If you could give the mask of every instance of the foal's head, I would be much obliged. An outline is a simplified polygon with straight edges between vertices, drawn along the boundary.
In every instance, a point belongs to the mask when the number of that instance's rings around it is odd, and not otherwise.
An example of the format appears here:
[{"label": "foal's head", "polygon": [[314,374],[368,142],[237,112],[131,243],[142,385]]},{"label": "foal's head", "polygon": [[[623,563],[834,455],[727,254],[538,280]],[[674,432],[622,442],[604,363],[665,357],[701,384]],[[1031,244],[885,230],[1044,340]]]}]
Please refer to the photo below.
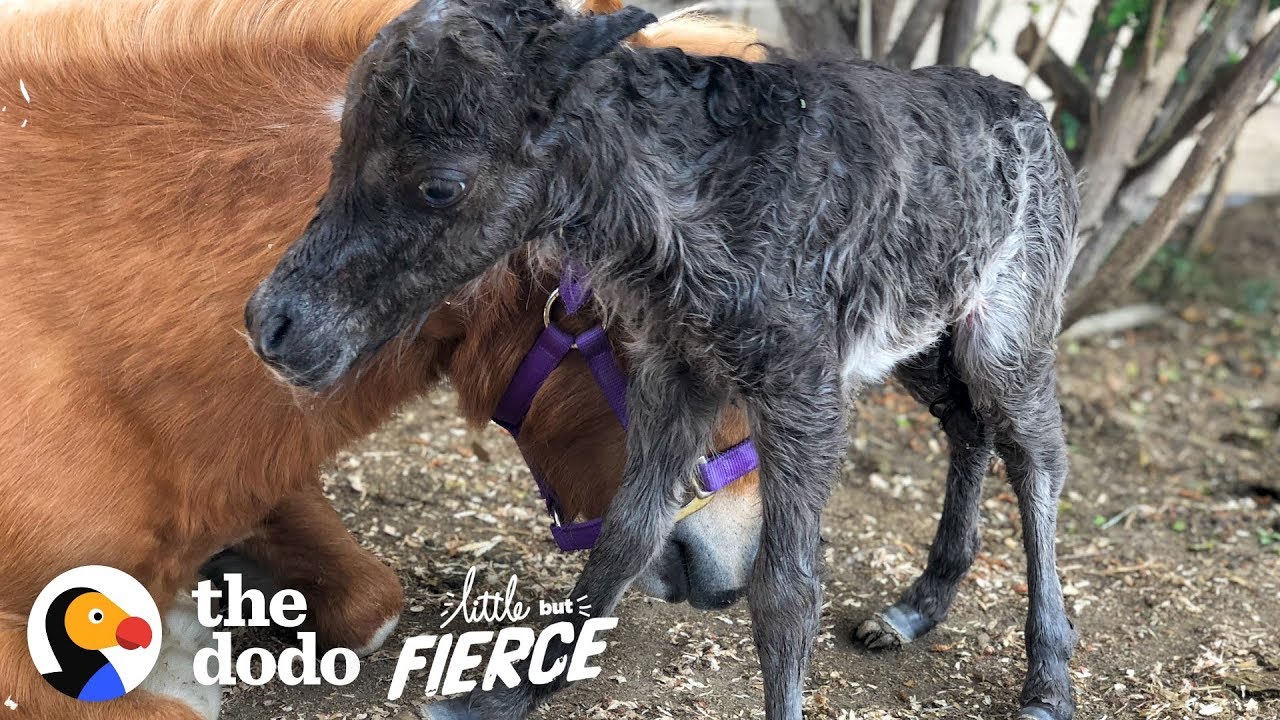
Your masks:
[{"label": "foal's head", "polygon": [[635,7],[599,17],[568,14],[552,0],[424,0],[385,28],[353,69],[330,186],[311,225],[249,302],[245,315],[258,352],[293,383],[319,391],[330,387],[355,365],[419,319],[458,288],[475,279],[534,234],[552,231],[543,220],[551,159],[544,153],[549,117],[558,97],[583,65],[614,50],[625,39],[656,19]]},{"label": "foal's head", "polygon": [[[539,136],[548,125],[533,108],[550,108],[556,92],[570,86],[572,70],[591,58],[571,52],[604,53],[647,22],[641,13],[595,18],[571,17],[544,0],[428,0],[389,25],[354,67],[344,108],[341,145],[334,155],[332,181],[313,222],[248,304],[246,318],[258,352],[293,382],[315,389],[327,388],[389,339],[415,326],[447,296],[446,284],[425,277],[470,280],[526,239],[541,192],[537,167],[553,163],[539,154]],[[570,357],[535,401],[521,437],[530,460],[544,472],[567,510],[585,519],[602,515],[622,473],[623,435],[580,358]],[[723,607],[741,594],[754,558],[760,518],[754,475],[719,492],[709,506],[680,523],[640,585],[648,594],[705,608]],[[534,294],[531,273],[521,272],[521,282],[501,296],[520,313],[485,312],[501,274],[492,274],[463,301],[434,312],[422,335],[445,330],[448,341],[458,343],[449,369],[470,418],[488,418],[502,388],[489,387],[495,378],[509,378],[539,328],[546,294]],[[685,17],[655,25],[634,39],[641,45],[679,47],[693,53],[759,57],[753,30]],[[728,408],[717,429],[716,448],[727,448],[746,435],[743,413]],[[541,60],[562,70],[527,87],[514,80],[537,45]],[[592,0],[596,12],[616,10],[616,0]],[[490,373],[496,357],[513,359],[511,367]],[[546,59],[546,48],[560,48],[563,59]]]}]

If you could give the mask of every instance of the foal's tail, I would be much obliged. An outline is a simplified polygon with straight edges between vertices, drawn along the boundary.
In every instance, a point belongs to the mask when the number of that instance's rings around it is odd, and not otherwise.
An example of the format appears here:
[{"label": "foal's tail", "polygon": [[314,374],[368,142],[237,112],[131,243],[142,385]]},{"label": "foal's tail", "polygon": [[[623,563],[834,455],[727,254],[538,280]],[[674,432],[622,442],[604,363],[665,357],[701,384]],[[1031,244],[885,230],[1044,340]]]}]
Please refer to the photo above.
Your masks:
[{"label": "foal's tail", "polygon": [[[1069,272],[1076,253],[1079,200],[1075,174],[1057,138],[1042,112],[1028,112],[1010,118],[998,135],[994,150],[1002,155],[1004,177],[1010,192],[1010,229],[980,274],[976,292],[956,331],[955,356],[971,385],[1020,384],[1012,378],[1027,373],[1051,372]],[[994,380],[996,375],[1005,376],[1003,381]]]}]

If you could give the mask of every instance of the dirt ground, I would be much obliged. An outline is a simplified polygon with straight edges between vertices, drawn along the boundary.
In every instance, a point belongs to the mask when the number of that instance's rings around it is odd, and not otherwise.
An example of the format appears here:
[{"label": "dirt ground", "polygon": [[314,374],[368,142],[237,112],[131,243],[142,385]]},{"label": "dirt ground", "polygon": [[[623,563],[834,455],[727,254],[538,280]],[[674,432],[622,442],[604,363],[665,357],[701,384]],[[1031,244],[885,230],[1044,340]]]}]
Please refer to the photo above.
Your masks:
[{"label": "dirt ground", "polygon": [[[1065,343],[1060,352],[1061,393],[1071,449],[1072,475],[1061,506],[1058,555],[1069,611],[1082,639],[1072,665],[1082,718],[1280,718],[1280,340],[1275,283],[1280,277],[1280,201],[1272,200],[1232,212],[1221,231],[1232,247],[1179,276],[1190,279],[1165,301],[1170,317],[1145,329]],[[807,697],[809,717],[878,720],[884,718],[1010,718],[1024,671],[1022,634],[1026,587],[1016,504],[996,467],[984,501],[983,550],[945,625],[904,650],[875,655],[853,648],[849,638],[854,626],[893,600],[922,568],[941,504],[946,446],[929,413],[889,386],[866,397],[841,482],[826,515],[827,605]],[[364,661],[358,682],[342,689],[236,688],[227,697],[225,718],[407,718],[426,680],[412,677],[401,702],[385,700],[402,639],[435,630],[449,592],[458,592],[468,567],[479,566],[483,587],[500,587],[512,572],[520,577],[522,598],[564,597],[584,556],[559,554],[550,540],[530,479],[509,439],[495,427],[472,432],[455,418],[451,392],[444,389],[406,409],[394,423],[338,459],[324,482],[352,530],[401,574],[409,608],[387,648]],[[632,595],[623,603],[600,678],[574,686],[538,715],[543,718],[761,718],[762,684],[744,604],[709,615]]]}]

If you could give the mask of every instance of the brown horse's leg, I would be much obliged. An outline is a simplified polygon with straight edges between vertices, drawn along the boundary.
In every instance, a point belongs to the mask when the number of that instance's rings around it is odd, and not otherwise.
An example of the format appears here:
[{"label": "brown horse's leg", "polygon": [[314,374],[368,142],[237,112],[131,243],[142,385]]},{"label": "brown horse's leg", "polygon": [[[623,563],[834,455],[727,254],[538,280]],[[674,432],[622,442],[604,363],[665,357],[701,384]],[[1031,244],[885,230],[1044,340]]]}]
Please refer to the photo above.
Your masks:
[{"label": "brown horse's leg", "polygon": [[357,543],[347,530],[316,482],[285,498],[272,511],[262,526],[235,549],[260,565],[277,587],[301,591],[307,600],[308,619],[322,644],[332,647],[348,647],[363,655],[376,651],[391,634],[399,618],[403,597],[398,578],[392,570]]}]

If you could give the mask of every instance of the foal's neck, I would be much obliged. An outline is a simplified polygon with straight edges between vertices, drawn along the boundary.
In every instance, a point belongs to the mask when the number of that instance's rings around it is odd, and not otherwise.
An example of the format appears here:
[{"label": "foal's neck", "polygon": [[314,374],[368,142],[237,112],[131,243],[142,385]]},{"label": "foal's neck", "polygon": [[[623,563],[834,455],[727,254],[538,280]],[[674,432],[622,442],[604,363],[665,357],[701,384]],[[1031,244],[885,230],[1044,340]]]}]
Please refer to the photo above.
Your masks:
[{"label": "foal's neck", "polygon": [[630,268],[644,267],[660,274],[705,248],[721,244],[724,217],[716,215],[729,201],[716,193],[715,186],[734,186],[731,175],[744,170],[742,158],[771,151],[770,142],[791,142],[806,112],[794,62],[753,63],[729,56],[693,56],[671,48],[638,48],[618,52],[595,63],[561,100],[559,114],[567,140],[559,150],[561,180],[552,186],[574,188],[572,197],[548,198],[554,225],[565,230],[556,243],[569,255],[586,263],[595,277],[625,276]]}]

